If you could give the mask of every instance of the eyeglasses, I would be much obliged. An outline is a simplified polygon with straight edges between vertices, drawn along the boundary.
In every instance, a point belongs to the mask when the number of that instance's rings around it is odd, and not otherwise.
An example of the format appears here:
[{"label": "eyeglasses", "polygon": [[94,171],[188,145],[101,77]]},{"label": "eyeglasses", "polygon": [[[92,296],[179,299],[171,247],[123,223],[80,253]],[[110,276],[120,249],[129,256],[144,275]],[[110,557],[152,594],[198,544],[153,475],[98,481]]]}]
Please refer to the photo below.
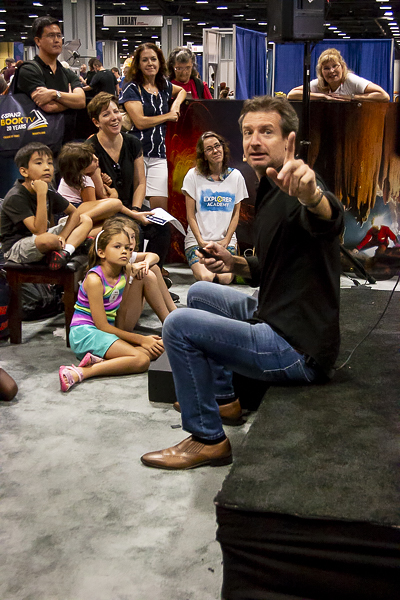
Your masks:
[{"label": "eyeglasses", "polygon": [[340,66],[340,64],[335,64],[330,67],[328,66],[324,66],[322,67],[322,71],[329,72],[333,70],[333,71],[337,70]]},{"label": "eyeglasses", "polygon": [[174,70],[177,72],[187,72],[192,70],[192,66],[187,66],[185,67],[174,67]]},{"label": "eyeglasses", "polygon": [[43,37],[54,40],[61,40],[63,39],[63,35],[60,33],[50,33],[42,36]]},{"label": "eyeglasses", "polygon": [[210,147],[204,149],[204,153],[207,154],[214,153],[212,152],[217,151],[223,146],[219,143],[216,143],[214,146]]},{"label": "eyeglasses", "polygon": [[121,167],[119,164],[120,163],[115,163],[113,166],[116,176],[116,185],[121,186],[123,182],[122,180],[122,176]]}]

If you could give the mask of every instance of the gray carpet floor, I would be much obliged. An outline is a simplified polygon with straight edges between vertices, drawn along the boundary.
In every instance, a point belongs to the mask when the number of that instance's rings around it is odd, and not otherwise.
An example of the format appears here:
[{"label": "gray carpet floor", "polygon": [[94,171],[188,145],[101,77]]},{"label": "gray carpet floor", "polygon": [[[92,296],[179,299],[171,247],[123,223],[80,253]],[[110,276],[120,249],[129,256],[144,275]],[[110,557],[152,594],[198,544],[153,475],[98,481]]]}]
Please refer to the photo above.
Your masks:
[{"label": "gray carpet floor", "polygon": [[[0,403],[1,496],[0,507],[0,599],[5,600],[215,600],[219,598],[222,580],[221,551],[215,539],[216,527],[213,500],[231,467],[205,468],[179,473],[149,469],[140,463],[142,453],[173,445],[188,435],[179,428],[180,418],[170,405],[148,403],[147,374],[88,380],[64,395],[59,388],[58,367],[76,361],[72,351],[66,347],[63,314],[51,319],[23,324],[23,344],[16,346],[2,341],[0,348],[0,364],[19,384],[19,393],[12,404]],[[182,305],[186,304],[187,291],[193,280],[189,269],[168,266],[174,284],[171,290],[180,295]],[[234,448],[239,446],[249,427],[249,423],[242,427],[226,429]],[[160,329],[160,322],[149,308],[145,308],[140,324],[144,328]],[[244,286],[236,286],[250,293],[254,291]]]},{"label": "gray carpet floor", "polygon": [[[215,539],[216,529],[214,499],[231,467],[205,468],[184,472],[166,472],[147,468],[140,463],[141,454],[180,442],[187,435],[179,428],[180,418],[170,405],[148,403],[147,374],[88,380],[64,395],[59,388],[58,367],[74,361],[73,352],[65,346],[63,314],[51,319],[23,324],[23,344],[15,346],[2,341],[0,365],[19,383],[19,393],[12,403],[0,403],[1,496],[0,507],[0,599],[5,600],[217,600],[220,596],[222,579],[221,550]],[[193,281],[189,269],[173,265],[170,270],[174,285],[171,290],[180,295],[182,305],[186,304],[187,289]],[[225,428],[234,450],[241,444],[252,422],[252,416],[242,428]],[[161,323],[146,308],[139,324],[146,328],[158,329]],[[251,294],[253,290],[244,285],[236,288]],[[393,288],[393,282],[381,283]]]}]

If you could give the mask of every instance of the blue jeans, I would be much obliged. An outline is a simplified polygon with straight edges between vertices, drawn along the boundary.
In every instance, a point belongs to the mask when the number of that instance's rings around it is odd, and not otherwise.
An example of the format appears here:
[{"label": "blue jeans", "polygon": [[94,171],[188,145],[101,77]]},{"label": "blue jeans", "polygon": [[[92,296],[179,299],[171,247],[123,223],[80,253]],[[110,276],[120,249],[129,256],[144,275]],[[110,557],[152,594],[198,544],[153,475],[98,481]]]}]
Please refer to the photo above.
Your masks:
[{"label": "blue jeans", "polygon": [[177,398],[181,407],[183,429],[202,438],[212,440],[224,435],[217,400],[229,402],[235,399],[232,381],[232,371],[252,378],[270,382],[311,382],[317,378],[316,372],[305,364],[305,357],[294,349],[266,323],[251,324],[244,321],[253,316],[257,306],[257,299],[228,287],[206,282],[196,282],[190,289],[188,295],[188,308],[172,311],[163,324],[163,339],[172,370]]}]

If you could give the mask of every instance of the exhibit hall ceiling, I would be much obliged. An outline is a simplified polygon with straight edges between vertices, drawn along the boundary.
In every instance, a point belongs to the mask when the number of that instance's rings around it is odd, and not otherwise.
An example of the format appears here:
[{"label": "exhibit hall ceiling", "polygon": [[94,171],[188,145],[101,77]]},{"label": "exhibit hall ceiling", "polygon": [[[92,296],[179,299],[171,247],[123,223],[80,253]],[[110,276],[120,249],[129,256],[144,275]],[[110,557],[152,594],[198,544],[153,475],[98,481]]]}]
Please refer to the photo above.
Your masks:
[{"label": "exhibit hall ceiling", "polygon": [[[122,26],[114,27],[104,27],[103,17],[107,15],[127,16],[132,15],[147,15],[178,16],[183,18],[183,28],[184,44],[202,45],[203,28],[238,26],[267,33],[267,10],[268,0],[252,0],[248,2],[213,0],[151,0],[139,2],[128,0],[124,2],[108,0],[100,0],[95,3],[96,40],[118,40],[118,51],[121,57],[131,54],[139,43],[149,41],[156,42],[161,40],[160,27],[126,28]],[[375,0],[326,0],[325,4],[326,12],[324,37],[329,39],[394,38],[396,42],[396,49],[400,49],[400,0],[391,1]],[[30,33],[34,17],[49,14],[63,20],[62,0],[44,0],[37,2],[30,0],[0,0],[0,41],[13,42],[22,41],[26,44],[33,44]],[[292,0],[284,0],[285,6]]]}]

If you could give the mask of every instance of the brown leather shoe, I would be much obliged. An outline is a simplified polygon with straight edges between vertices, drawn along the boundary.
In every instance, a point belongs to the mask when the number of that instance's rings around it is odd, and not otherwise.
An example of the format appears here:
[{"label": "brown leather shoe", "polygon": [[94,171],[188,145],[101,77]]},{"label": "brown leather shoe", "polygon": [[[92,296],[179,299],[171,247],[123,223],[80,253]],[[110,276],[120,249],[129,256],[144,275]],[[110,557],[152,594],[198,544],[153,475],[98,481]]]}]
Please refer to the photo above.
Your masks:
[{"label": "brown leather shoe", "polygon": [[[230,403],[223,405],[219,406],[219,411],[222,422],[224,425],[233,426],[237,426],[241,425],[245,423],[240,403],[238,399]],[[181,410],[179,402],[174,402],[173,407],[177,412],[181,412]]]},{"label": "brown leather shoe", "polygon": [[196,441],[190,436],[175,446],[159,451],[147,453],[141,457],[141,461],[147,466],[157,468],[172,470],[185,470],[205,465],[216,466],[221,466],[231,464],[232,460],[232,452],[230,443],[227,438],[223,441],[214,445],[206,445]]}]

